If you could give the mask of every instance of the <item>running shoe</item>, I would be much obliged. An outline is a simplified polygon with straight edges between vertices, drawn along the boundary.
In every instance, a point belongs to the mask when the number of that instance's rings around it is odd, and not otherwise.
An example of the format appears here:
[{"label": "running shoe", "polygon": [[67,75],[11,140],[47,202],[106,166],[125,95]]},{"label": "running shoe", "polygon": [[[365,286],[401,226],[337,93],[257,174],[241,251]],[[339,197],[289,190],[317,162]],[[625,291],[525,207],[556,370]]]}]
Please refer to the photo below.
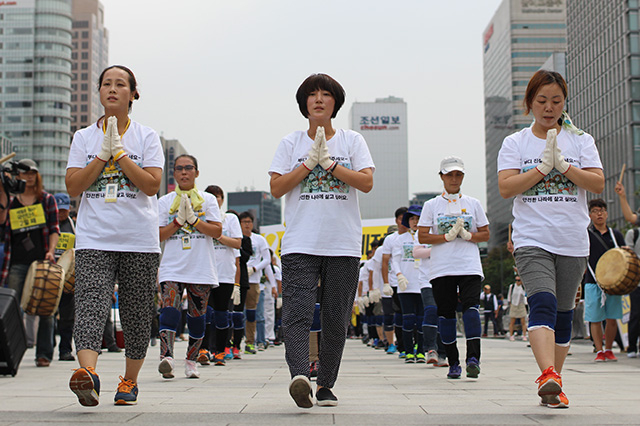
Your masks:
[{"label": "running shoe", "polygon": [[200,348],[198,357],[196,361],[202,365],[210,365],[210,360],[211,356],[208,350],[206,349],[201,349]]},{"label": "running shoe", "polygon": [[162,377],[166,379],[170,379],[174,378],[174,369],[175,365],[172,357],[164,357],[161,361],[158,367],[158,371],[162,374]]},{"label": "running shoe", "polygon": [[311,363],[310,364],[310,378],[316,378],[318,374],[318,363],[319,362],[315,361]]},{"label": "running shoe", "polygon": [[396,345],[392,343],[393,344],[390,344],[386,351],[387,354],[394,354],[397,350],[397,349]]},{"label": "running shoe", "polygon": [[316,400],[318,406],[338,406],[338,400],[329,388],[321,387],[316,393]]},{"label": "running shoe", "polygon": [[433,350],[429,350],[427,354],[427,364],[437,364],[438,362],[438,356],[437,351]]},{"label": "running shoe", "polygon": [[415,363],[416,361],[416,356],[413,354],[406,354],[405,361],[403,362],[408,363]]},{"label": "running shoe", "polygon": [[199,373],[197,369],[197,365],[195,361],[189,360],[185,360],[185,376],[188,378],[200,378]]},{"label": "running shoe", "polygon": [[596,362],[604,362],[606,361],[606,357],[604,351],[599,351],[596,356],[594,360]]},{"label": "running shoe", "polygon": [[449,367],[449,371],[447,375],[447,378],[452,379],[459,379],[461,375],[462,370],[460,365],[461,364],[458,363],[454,364]]},{"label": "running shoe", "polygon": [[266,348],[264,343],[261,342],[257,344],[257,350],[260,351],[264,351]]},{"label": "running shoe", "polygon": [[233,355],[230,347],[225,347],[225,351],[224,352],[225,354],[224,359],[227,360],[233,359]]},{"label": "running shoe", "polygon": [[419,353],[415,355],[416,359],[416,363],[426,363],[426,359],[424,353]]},{"label": "running shoe", "polygon": [[121,376],[120,377],[120,382],[118,385],[116,394],[114,398],[114,405],[133,405],[137,404],[138,389],[136,384],[132,380],[128,380]]},{"label": "running shoe", "polygon": [[245,347],[245,354],[256,354],[255,346],[252,344],[246,344]]},{"label": "running shoe", "polygon": [[399,358],[402,359],[406,357],[406,353],[404,352],[399,352],[398,355]]},{"label": "running shoe", "polygon": [[558,395],[562,392],[562,380],[560,375],[555,371],[553,366],[550,366],[542,372],[542,374],[536,379],[536,383],[538,383],[538,394],[542,399],[541,404],[555,404],[559,403],[559,399]]},{"label": "running shoe", "polygon": [[378,338],[374,338],[371,342],[371,339],[367,344],[367,346],[371,346],[375,348],[377,347],[379,339]]},{"label": "running shoe", "polygon": [[467,378],[478,378],[478,376],[480,372],[479,361],[474,357],[472,357],[467,360],[466,373]]},{"label": "running shoe", "polygon": [[439,355],[437,363],[434,364],[435,367],[449,367],[448,361],[447,361],[446,357],[440,357]]},{"label": "running shoe", "polygon": [[213,360],[215,365],[218,366],[225,366],[226,362],[225,360],[226,356],[225,357],[225,352],[219,352],[214,355],[214,359]]},{"label": "running shoe", "polygon": [[303,408],[309,408],[313,407],[311,383],[307,377],[302,375],[297,376],[293,377],[289,385],[289,392],[291,396],[294,400],[297,406]]},{"label": "running shoe", "polygon": [[604,356],[606,360],[606,361],[610,361],[614,362],[618,360],[617,359],[614,354],[612,350],[605,350],[604,352]]},{"label": "running shoe", "polygon": [[559,402],[550,403],[544,404],[541,401],[541,405],[545,405],[550,408],[568,408],[569,406],[569,402],[567,397],[564,392],[561,392],[561,393],[557,395]]},{"label": "running shoe", "polygon": [[232,350],[232,355],[233,359],[241,359],[241,353],[239,348],[233,347]]},{"label": "running shoe", "polygon": [[628,358],[637,358],[638,356],[638,352],[634,351],[630,351],[632,352],[628,352],[627,355]]},{"label": "running shoe", "polygon": [[383,340],[378,340],[378,342],[375,347],[375,349],[387,349],[387,343]]},{"label": "running shoe", "polygon": [[77,396],[80,404],[84,406],[95,406],[99,404],[100,382],[99,377],[95,372],[94,368],[90,367],[76,369],[72,375],[69,382],[69,387]]}]

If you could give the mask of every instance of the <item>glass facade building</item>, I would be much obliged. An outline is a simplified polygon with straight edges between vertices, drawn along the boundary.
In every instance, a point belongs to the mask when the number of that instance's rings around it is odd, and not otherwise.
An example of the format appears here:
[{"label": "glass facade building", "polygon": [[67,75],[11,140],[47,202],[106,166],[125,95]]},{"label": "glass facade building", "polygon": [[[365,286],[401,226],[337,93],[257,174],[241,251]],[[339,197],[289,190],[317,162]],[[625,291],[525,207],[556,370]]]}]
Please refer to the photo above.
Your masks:
[{"label": "glass facade building", "polygon": [[566,0],[504,0],[483,33],[483,58],[485,109],[485,144],[487,203],[487,212],[490,222],[491,239],[489,243],[490,248],[507,243],[508,235],[508,227],[512,220],[512,201],[503,199],[499,193],[497,173],[497,156],[505,137],[530,125],[533,117],[524,115],[523,100],[528,82],[533,74],[556,52],[565,52],[567,43],[566,24]]},{"label": "glass facade building", "polygon": [[9,2],[0,2],[0,134],[12,141],[18,159],[31,158],[37,162],[47,191],[53,193],[65,190],[64,178],[71,135],[70,126],[71,70],[71,0],[16,0]]},{"label": "glass facade building", "polygon": [[258,231],[260,226],[275,225],[282,224],[281,199],[274,198],[270,193],[262,191],[246,191],[242,192],[229,192],[226,197],[228,209],[241,213],[248,210],[254,217],[254,226]]},{"label": "glass facade building", "polygon": [[591,134],[594,138],[603,164],[605,177],[605,191],[599,195],[590,194],[590,198],[599,197],[608,202],[609,223],[615,222],[622,228],[625,224],[614,188],[624,163],[627,169],[623,181],[630,204],[636,208],[640,207],[640,197],[636,193],[640,187],[640,15],[638,0],[613,0],[605,2],[594,0],[584,0],[577,4],[569,2],[567,8],[567,28],[569,40],[567,51],[567,74],[569,82],[569,108],[575,124]]}]

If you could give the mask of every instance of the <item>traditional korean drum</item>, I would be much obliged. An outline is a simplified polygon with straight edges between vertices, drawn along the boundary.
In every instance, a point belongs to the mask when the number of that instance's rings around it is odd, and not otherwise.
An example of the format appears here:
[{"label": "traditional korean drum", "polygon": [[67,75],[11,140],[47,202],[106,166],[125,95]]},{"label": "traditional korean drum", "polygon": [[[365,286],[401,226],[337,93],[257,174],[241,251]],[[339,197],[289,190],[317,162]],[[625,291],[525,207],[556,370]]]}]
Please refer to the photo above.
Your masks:
[{"label": "traditional korean drum", "polygon": [[62,294],[64,279],[64,271],[62,267],[48,261],[34,261],[30,267],[26,277],[21,302],[21,307],[26,313],[31,315],[50,316],[54,315],[57,309]]},{"label": "traditional korean drum", "polygon": [[595,277],[598,284],[606,294],[615,295],[620,295],[629,294],[637,288],[640,281],[640,260],[632,249],[625,247],[610,249],[601,256],[596,266]]},{"label": "traditional korean drum", "polygon": [[63,293],[74,293],[75,287],[75,252],[73,248],[65,251],[60,257],[56,263],[64,269],[64,280]]}]

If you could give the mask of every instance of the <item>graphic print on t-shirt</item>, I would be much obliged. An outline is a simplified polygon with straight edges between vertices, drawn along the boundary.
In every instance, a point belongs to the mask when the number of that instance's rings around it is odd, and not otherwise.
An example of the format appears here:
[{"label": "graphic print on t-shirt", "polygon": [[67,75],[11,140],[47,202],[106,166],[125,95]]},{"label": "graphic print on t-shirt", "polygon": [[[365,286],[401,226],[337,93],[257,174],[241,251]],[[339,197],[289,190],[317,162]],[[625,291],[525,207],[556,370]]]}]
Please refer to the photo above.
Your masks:
[{"label": "graphic print on t-shirt", "polygon": [[[549,174],[545,176],[542,180],[528,190],[522,193],[523,196],[533,196],[556,195],[563,195],[578,196],[578,190],[577,186],[554,168]],[[523,168],[522,173],[524,173],[534,167],[531,166]]]},{"label": "graphic print on t-shirt", "polygon": [[[125,192],[132,193],[132,194],[126,196],[130,198],[137,198],[137,194],[139,190],[136,185],[132,183],[128,177],[123,172],[118,163],[111,159],[110,159],[105,166],[101,173],[96,180],[86,191],[86,193],[100,193],[104,196],[106,188],[108,184],[117,184],[118,197],[125,197]],[[135,163],[140,167],[142,167],[141,163],[137,162]],[[135,161],[132,155],[128,156]]]},{"label": "graphic print on t-shirt", "polygon": [[[323,169],[319,164],[306,176],[301,183],[301,194],[318,193],[341,193],[348,194],[350,190],[350,186],[338,179],[332,174]],[[351,165],[347,158],[333,158],[342,166],[351,169]]]},{"label": "graphic print on t-shirt", "polygon": [[402,259],[400,259],[404,262],[414,262],[415,260],[413,254],[413,250],[414,246],[413,242],[404,242],[403,245]]},{"label": "graphic print on t-shirt", "polygon": [[472,222],[473,218],[469,215],[465,215],[467,209],[462,209],[463,216],[456,216],[443,214],[437,217],[436,221],[438,234],[445,234],[454,226],[457,221],[458,217],[462,217],[464,220],[464,226],[465,230],[470,231],[472,226]]}]

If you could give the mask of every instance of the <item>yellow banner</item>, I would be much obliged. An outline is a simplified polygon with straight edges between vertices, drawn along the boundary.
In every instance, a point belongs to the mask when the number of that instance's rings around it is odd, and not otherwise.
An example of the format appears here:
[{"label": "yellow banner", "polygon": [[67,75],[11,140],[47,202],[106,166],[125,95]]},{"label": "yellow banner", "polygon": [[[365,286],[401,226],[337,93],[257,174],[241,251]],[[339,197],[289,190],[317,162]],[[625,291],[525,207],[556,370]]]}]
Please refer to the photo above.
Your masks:
[{"label": "yellow banner", "polygon": [[44,227],[46,224],[46,220],[42,204],[37,204],[20,208],[10,209],[10,219],[12,231],[24,231]]},{"label": "yellow banner", "polygon": [[59,236],[58,242],[56,246],[56,250],[62,250],[63,252],[69,249],[74,248],[75,240],[75,235],[71,233],[67,233],[63,232]]}]

